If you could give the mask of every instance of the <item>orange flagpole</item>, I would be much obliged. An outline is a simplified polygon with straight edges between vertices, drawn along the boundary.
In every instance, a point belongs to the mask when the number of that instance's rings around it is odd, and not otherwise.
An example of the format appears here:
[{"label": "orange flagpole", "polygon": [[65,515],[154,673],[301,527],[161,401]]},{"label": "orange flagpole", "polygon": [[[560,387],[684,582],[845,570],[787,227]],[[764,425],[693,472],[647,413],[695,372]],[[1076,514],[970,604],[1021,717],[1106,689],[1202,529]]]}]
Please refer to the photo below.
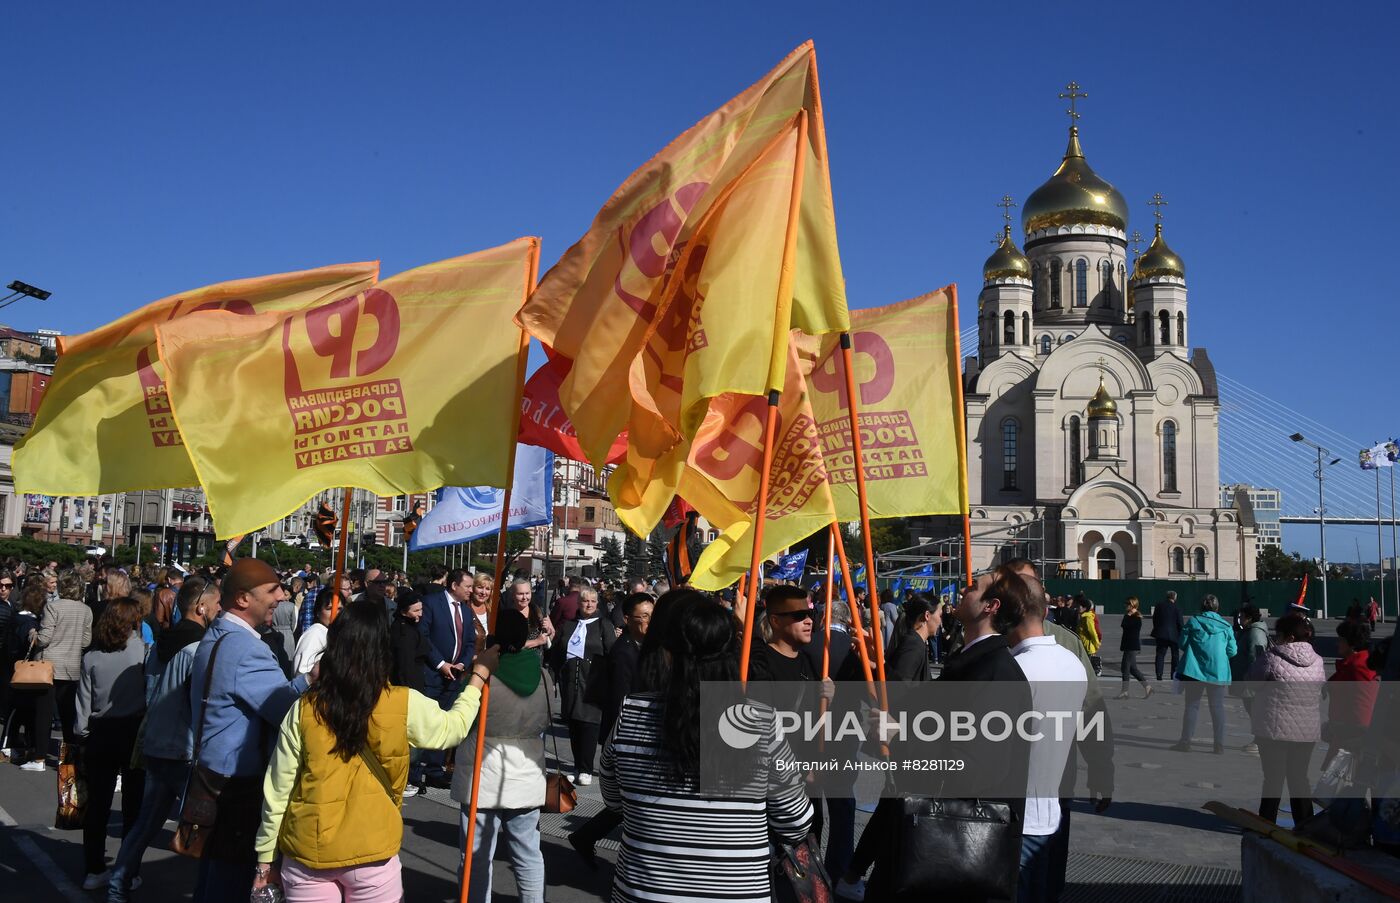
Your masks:
[{"label": "orange flagpole", "polygon": [[[830,654],[833,595],[832,564],[835,554],[835,536],[828,530],[827,578],[824,582],[824,598],[823,621],[824,639],[822,657],[821,678],[823,682],[830,677]],[[819,705],[819,716],[824,717],[829,709],[829,703],[823,695]],[[819,738],[819,751],[824,749],[824,738]]]},{"label": "orange flagpole", "polygon": [[853,365],[852,341],[849,333],[841,333],[840,342],[848,401],[849,418],[862,534],[867,573],[867,589],[871,607],[876,672],[878,677],[881,709],[887,709],[887,696],[883,641],[881,628],[874,553],[868,507],[857,394]]},{"label": "orange flagpole", "polygon": [[353,489],[345,486],[342,502],[341,521],[340,525],[341,535],[341,541],[337,552],[332,584],[332,595],[331,618],[333,622],[338,615],[339,609],[339,588],[345,569],[348,541],[349,518]]},{"label": "orange flagpole", "polygon": [[[769,386],[782,386],[786,369],[786,346],[789,339],[795,259],[805,167],[808,115],[804,108],[796,116],[796,147],[790,201],[775,309],[773,347],[770,353]],[[745,610],[740,667],[741,684],[746,686],[752,643],[753,628],[757,606],[757,591],[762,587],[762,540],[765,526],[770,477],[778,417],[779,389],[770,388],[764,436],[764,446],[759,492],[754,513],[753,541],[750,570],[752,591]]]},{"label": "orange flagpole", "polygon": [[[528,361],[529,335],[521,328],[517,359],[517,378],[516,401],[513,410],[501,520],[498,537],[494,575],[493,596],[489,604],[488,631],[494,634],[498,617],[504,567],[508,526],[519,425],[520,412]],[[481,770],[484,754],[484,743],[490,691],[489,681],[483,685],[476,725],[476,738],[468,816],[465,833],[459,903],[468,902]],[[527,262],[527,277],[522,297],[522,306],[534,289],[538,281],[539,238],[534,238]]]},{"label": "orange flagpole", "polygon": [[952,321],[952,333],[955,353],[950,363],[952,382],[955,388],[955,416],[956,442],[960,468],[960,502],[962,510],[964,551],[964,576],[969,586],[972,581],[972,555],[965,410],[964,392],[961,374],[961,344],[959,326],[957,288],[955,284],[949,286]]},{"label": "orange flagpole", "polygon": [[873,697],[874,695],[872,670],[866,645],[864,627],[860,616],[859,607],[855,600],[854,585],[843,543],[838,534],[838,526],[834,523],[828,527],[836,548],[845,587],[853,609],[853,628],[855,632],[855,643],[862,665],[863,675]]}]

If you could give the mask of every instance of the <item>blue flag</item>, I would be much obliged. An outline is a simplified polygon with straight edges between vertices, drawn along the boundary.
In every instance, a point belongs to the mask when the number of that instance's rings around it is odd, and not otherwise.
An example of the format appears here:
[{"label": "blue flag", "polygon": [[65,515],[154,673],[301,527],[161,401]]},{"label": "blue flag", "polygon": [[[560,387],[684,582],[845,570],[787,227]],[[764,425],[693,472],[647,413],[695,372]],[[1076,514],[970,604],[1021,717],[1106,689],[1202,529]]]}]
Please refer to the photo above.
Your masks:
[{"label": "blue flag", "polygon": [[800,581],[805,571],[809,550],[805,549],[797,553],[779,557],[769,574],[772,579],[792,581]]},{"label": "blue flag", "polygon": [[[462,543],[497,534],[500,527],[504,490],[491,487],[444,487],[438,490],[434,506],[424,516],[410,538],[410,550],[415,551]],[[552,516],[552,494],[553,454],[546,449],[518,444],[508,524],[508,530],[550,523]]]}]

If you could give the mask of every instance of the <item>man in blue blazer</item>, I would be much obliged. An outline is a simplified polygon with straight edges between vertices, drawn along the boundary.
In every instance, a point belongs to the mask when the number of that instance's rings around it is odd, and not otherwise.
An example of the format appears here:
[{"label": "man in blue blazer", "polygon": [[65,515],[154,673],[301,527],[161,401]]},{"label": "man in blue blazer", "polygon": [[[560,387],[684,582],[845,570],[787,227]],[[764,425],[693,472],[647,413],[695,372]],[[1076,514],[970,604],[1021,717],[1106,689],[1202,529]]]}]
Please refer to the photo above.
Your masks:
[{"label": "man in blue blazer", "polygon": [[1165,657],[1170,654],[1171,675],[1175,675],[1178,668],[1178,646],[1183,628],[1183,617],[1177,602],[1177,595],[1175,591],[1167,591],[1163,605],[1153,608],[1153,625],[1150,635],[1156,642],[1155,667],[1157,680],[1162,682]]},{"label": "man in blue blazer", "polygon": [[[428,639],[432,658],[424,670],[424,694],[436,700],[444,710],[450,709],[465,684],[462,678],[474,656],[475,634],[474,617],[469,602],[474,586],[473,576],[463,569],[454,569],[447,575],[445,587],[430,592],[423,600],[423,615],[419,622],[419,631]],[[445,769],[446,753],[442,749],[424,752],[422,764],[415,767],[424,770],[409,777],[412,783],[446,787],[451,784]]]},{"label": "man in blue blazer", "polygon": [[[258,559],[242,559],[234,563],[222,583],[220,603],[222,611],[205,633],[196,652],[190,683],[192,725],[202,730],[197,764],[227,778],[219,798],[217,817],[202,859],[194,898],[197,903],[242,903],[248,899],[256,865],[254,845],[262,801],[262,783],[277,731],[286,713],[310,684],[306,674],[288,682],[269,646],[262,639],[258,629],[270,625],[274,609],[286,598],[276,571]],[[208,674],[208,706],[202,703]]]}]

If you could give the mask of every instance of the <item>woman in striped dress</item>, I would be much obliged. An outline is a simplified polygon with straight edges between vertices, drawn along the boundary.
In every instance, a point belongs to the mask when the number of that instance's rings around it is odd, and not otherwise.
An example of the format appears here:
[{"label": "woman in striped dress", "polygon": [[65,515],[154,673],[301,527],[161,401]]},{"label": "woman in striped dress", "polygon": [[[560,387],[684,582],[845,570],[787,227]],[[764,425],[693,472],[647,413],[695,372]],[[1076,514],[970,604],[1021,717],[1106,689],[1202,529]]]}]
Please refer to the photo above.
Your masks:
[{"label": "woman in striped dress", "polygon": [[772,711],[762,706],[747,707],[745,722],[760,735],[753,750],[759,770],[744,785],[752,789],[722,796],[700,794],[700,682],[739,680],[739,648],[733,615],[708,595],[684,588],[659,601],[658,610],[669,607],[658,646],[651,647],[652,665],[669,659],[669,668],[641,666],[641,691],[627,697],[603,752],[600,773],[602,794],[608,807],[624,812],[623,842],[616,869],[612,900],[618,903],[649,901],[722,900],[737,903],[768,903],[772,896],[769,877],[770,835],[784,843],[797,843],[807,835],[813,814],[799,771],[776,764],[793,760],[790,748],[777,734]]}]

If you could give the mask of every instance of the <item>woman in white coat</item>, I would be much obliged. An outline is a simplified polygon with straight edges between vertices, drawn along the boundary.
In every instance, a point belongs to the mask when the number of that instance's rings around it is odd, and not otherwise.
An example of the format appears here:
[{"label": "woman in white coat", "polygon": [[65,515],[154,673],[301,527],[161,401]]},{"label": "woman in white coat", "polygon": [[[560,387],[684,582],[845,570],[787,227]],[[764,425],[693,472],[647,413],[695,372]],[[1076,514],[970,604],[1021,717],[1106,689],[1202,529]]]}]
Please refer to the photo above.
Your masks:
[{"label": "woman in white coat", "polygon": [[[491,681],[471,864],[470,903],[485,903],[491,899],[491,864],[499,838],[503,837],[521,903],[544,903],[545,873],[538,819],[545,800],[545,765],[544,734],[550,724],[550,686],[538,649],[523,649],[528,633],[528,622],[518,611],[500,610],[495,633],[503,648],[524,650],[504,653]],[[450,796],[460,804],[461,846],[464,848],[478,733],[476,727],[458,747]]]}]

